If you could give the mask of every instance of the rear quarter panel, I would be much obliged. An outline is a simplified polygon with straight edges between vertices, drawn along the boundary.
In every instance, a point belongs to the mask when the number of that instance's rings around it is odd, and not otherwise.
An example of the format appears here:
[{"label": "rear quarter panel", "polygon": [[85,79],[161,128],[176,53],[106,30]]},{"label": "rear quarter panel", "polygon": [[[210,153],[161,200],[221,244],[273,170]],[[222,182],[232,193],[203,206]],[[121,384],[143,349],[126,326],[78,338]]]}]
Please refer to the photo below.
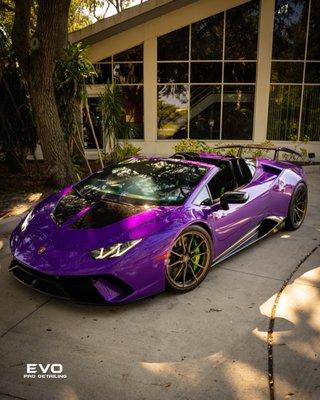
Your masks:
[{"label": "rear quarter panel", "polygon": [[270,211],[273,215],[281,217],[286,217],[288,212],[289,206],[293,192],[298,183],[303,182],[307,184],[305,174],[302,168],[298,166],[288,163],[273,161],[268,161],[268,165],[272,165],[272,166],[277,168],[282,169],[279,174],[272,187],[270,193]]}]

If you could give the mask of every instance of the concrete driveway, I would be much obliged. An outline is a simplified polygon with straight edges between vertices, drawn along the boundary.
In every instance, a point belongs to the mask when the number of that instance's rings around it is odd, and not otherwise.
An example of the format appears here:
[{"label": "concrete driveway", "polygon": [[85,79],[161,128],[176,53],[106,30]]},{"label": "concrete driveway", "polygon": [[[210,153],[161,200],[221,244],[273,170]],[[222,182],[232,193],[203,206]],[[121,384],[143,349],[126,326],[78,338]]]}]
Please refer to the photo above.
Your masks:
[{"label": "concrete driveway", "polygon": [[[58,400],[97,399],[111,400],[208,399],[257,399],[270,399],[269,388],[274,389],[275,399],[320,399],[320,168],[312,167],[308,171],[310,192],[308,215],[302,227],[294,232],[283,231],[248,249],[214,268],[197,290],[184,295],[163,294],[125,306],[113,307],[99,307],[76,305],[41,295],[15,281],[6,271],[10,260],[5,239],[0,254],[0,399]],[[26,363],[62,363],[67,379],[25,379]]]}]

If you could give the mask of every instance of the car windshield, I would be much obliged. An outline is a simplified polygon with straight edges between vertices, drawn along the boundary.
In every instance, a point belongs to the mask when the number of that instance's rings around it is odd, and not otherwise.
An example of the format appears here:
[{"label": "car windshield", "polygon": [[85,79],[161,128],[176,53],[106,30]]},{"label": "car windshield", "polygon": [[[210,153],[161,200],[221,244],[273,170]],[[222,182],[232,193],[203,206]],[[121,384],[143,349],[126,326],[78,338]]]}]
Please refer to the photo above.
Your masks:
[{"label": "car windshield", "polygon": [[199,182],[206,172],[208,168],[201,166],[193,165],[175,161],[154,159],[131,159],[105,169],[93,175],[86,180],[77,184],[74,188],[77,193],[84,197],[96,200],[102,200],[132,203],[137,204],[176,205],[182,204]]}]

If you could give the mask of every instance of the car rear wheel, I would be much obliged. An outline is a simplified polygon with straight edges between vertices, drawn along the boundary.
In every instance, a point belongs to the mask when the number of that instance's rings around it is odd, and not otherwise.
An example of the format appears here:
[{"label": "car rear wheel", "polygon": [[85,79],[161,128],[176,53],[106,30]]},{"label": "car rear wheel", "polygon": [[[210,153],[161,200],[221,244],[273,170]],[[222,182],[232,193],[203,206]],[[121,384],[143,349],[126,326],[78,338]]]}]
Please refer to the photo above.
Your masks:
[{"label": "car rear wheel", "polygon": [[206,276],[210,269],[212,262],[212,242],[210,236],[206,230],[199,226],[195,225],[183,231],[175,241],[170,252],[166,268],[166,285],[168,289],[180,293],[190,291],[199,285]]},{"label": "car rear wheel", "polygon": [[304,183],[299,183],[295,189],[293,194],[291,200],[285,225],[286,229],[290,230],[294,230],[298,229],[301,225],[305,217],[307,209],[308,195],[307,188]]}]

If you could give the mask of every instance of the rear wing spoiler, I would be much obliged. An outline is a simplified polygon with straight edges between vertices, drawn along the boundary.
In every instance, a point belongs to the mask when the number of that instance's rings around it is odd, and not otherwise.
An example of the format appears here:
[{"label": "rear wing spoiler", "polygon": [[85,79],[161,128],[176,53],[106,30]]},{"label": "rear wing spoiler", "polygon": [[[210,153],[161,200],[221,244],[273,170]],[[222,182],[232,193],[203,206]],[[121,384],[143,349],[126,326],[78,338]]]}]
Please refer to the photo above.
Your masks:
[{"label": "rear wing spoiler", "polygon": [[242,157],[243,150],[246,149],[258,149],[265,150],[274,151],[274,160],[278,160],[279,158],[279,153],[282,152],[290,154],[295,155],[302,158],[302,154],[295,150],[285,147],[279,146],[281,147],[271,147],[260,145],[250,145],[252,144],[244,145],[240,145],[234,144],[236,145],[227,145],[215,146],[214,149],[220,149],[237,148],[238,152],[237,157]]}]

